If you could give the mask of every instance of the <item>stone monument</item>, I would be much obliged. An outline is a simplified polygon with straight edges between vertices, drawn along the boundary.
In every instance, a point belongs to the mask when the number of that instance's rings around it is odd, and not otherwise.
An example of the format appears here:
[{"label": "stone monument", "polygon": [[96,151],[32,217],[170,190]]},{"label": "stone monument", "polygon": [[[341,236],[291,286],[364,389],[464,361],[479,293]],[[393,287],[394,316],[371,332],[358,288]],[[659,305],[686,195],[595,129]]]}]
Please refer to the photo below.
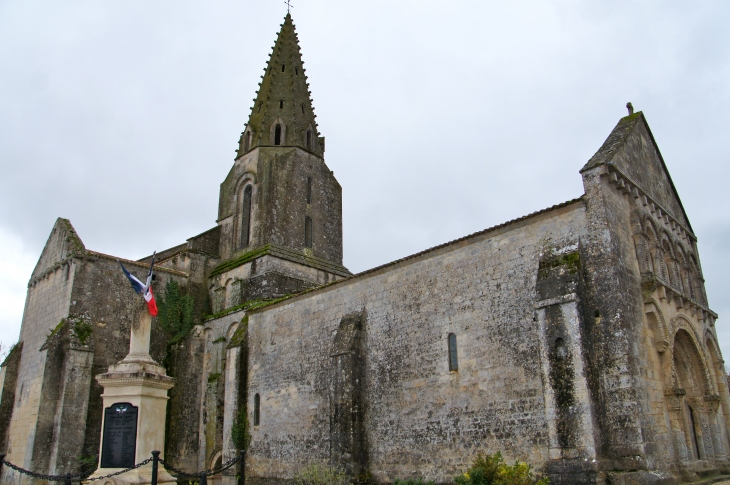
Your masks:
[{"label": "stone monument", "polygon": [[[150,457],[153,450],[164,450],[167,392],[174,384],[174,379],[166,375],[166,370],[155,362],[149,354],[151,323],[151,316],[147,309],[141,309],[139,317],[131,328],[130,353],[118,364],[110,366],[107,373],[97,375],[96,380],[105,388],[102,395],[104,408],[99,467],[90,478],[107,475],[129,467]],[[151,484],[152,463],[103,481],[103,485]],[[176,482],[174,478],[161,465],[158,469],[158,483]]]}]

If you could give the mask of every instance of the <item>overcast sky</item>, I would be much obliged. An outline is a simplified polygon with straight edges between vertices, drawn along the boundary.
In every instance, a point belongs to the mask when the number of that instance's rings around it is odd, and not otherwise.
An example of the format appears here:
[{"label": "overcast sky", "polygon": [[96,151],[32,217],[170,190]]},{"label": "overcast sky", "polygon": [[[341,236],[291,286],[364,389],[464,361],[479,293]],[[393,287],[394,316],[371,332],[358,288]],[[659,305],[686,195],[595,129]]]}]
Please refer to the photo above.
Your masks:
[{"label": "overcast sky", "polygon": [[[730,11],[729,1],[564,1],[402,0],[334,1],[294,0],[292,13],[298,31],[320,129],[327,140],[326,160],[343,187],[345,265],[354,273],[582,195],[580,169],[601,145],[631,102],[646,115],[697,236],[711,309],[719,313],[718,330],[725,355],[730,357],[730,299],[725,282],[730,271],[729,135],[730,117]],[[88,249],[134,259],[177,244],[216,225],[219,186],[229,170],[264,67],[287,9],[283,0],[149,1],[0,1],[0,340],[7,344],[17,341],[28,279],[57,217],[69,218]]]}]

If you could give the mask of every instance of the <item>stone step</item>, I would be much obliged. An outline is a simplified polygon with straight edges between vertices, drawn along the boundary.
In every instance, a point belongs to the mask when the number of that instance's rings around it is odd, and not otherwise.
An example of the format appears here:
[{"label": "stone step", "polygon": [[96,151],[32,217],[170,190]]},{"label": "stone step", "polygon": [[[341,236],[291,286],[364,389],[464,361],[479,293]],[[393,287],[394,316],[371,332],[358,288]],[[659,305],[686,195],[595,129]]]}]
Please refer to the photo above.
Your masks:
[{"label": "stone step", "polygon": [[721,482],[726,482],[730,483],[730,475],[718,475],[720,474],[708,478],[704,478],[698,481],[694,481],[686,485],[708,485],[715,484]]},{"label": "stone step", "polygon": [[715,468],[703,468],[705,469],[700,469],[694,470],[700,478],[709,478],[718,476],[721,474],[719,469]]}]

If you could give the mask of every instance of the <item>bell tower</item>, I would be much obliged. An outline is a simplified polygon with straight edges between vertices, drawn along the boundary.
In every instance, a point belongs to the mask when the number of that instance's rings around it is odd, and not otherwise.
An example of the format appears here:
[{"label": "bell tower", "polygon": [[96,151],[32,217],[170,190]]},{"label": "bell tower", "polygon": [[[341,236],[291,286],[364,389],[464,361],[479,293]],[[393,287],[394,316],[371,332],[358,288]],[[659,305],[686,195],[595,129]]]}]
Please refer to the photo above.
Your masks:
[{"label": "bell tower", "polygon": [[277,146],[298,147],[321,157],[324,153],[324,139],[319,136],[313,107],[297,36],[291,15],[287,14],[264,72],[248,122],[239,142],[239,148],[237,153],[239,157],[257,147],[273,147]]},{"label": "bell tower", "polygon": [[341,187],[324,161],[324,137],[319,133],[298,40],[291,15],[287,14],[261,79],[248,122],[240,137],[233,167],[221,185],[219,205],[220,249],[221,263],[211,271],[211,287],[223,288],[237,283],[242,289],[225,290],[235,296],[213,307],[226,308],[252,299],[275,297],[333,281],[351,274],[342,265],[342,202]]}]

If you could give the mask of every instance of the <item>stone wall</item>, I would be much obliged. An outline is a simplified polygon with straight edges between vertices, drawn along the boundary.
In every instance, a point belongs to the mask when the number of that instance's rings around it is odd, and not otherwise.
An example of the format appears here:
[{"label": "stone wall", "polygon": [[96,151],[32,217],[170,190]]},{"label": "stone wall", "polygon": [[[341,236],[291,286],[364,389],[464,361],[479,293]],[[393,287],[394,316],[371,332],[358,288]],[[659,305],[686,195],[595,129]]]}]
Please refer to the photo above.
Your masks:
[{"label": "stone wall", "polygon": [[43,375],[46,365],[46,350],[40,350],[49,335],[68,314],[71,302],[70,296],[77,262],[71,260],[32,281],[28,290],[20,337],[23,347],[15,393],[15,407],[9,428],[6,452],[8,460],[21,466],[27,467],[31,466],[39,408],[42,396]]},{"label": "stone wall", "polygon": [[[254,149],[236,161],[225,181],[221,185],[221,193],[219,207],[219,224],[221,228],[220,251],[223,260],[231,259],[247,250],[269,244],[275,244],[288,247],[340,265],[342,264],[342,229],[341,188],[322,158],[298,148],[286,147],[267,147]],[[247,184],[252,184],[251,234],[248,246],[241,244],[241,194]],[[311,217],[313,224],[313,248],[305,250],[305,216]],[[311,203],[307,202],[307,178],[311,179]]]},{"label": "stone wall", "polygon": [[[367,449],[358,459],[379,483],[415,475],[443,483],[467,467],[475,451],[502,451],[508,460],[523,459],[541,468],[549,458],[549,440],[540,352],[540,327],[535,314],[535,290],[540,254],[548,247],[575,246],[585,229],[585,211],[582,201],[577,201],[484,232],[364,274],[338,284],[252,313],[249,322],[248,418],[253,423],[254,395],[260,395],[260,425],[252,427],[253,439],[247,459],[248,477],[289,478],[310,462],[330,463],[335,453],[341,456],[352,451],[352,445],[332,442],[332,430],[340,412],[333,403],[338,355],[336,336],[345,315],[362,314],[362,336],[357,338],[363,357],[344,366],[364,366],[353,375],[364,375],[360,400],[364,422],[363,435],[349,441]],[[456,335],[458,350],[458,371],[449,371],[447,341],[450,332]]]},{"label": "stone wall", "polygon": [[202,326],[196,326],[192,333],[183,339],[171,345],[165,363],[167,374],[175,379],[175,385],[169,392],[170,399],[168,405],[166,432],[165,457],[173,466],[188,472],[194,472],[199,470],[198,461],[200,453],[200,419],[203,408],[200,370],[202,369],[205,350],[205,340]]},{"label": "stone wall", "polygon": [[[92,323],[94,343],[94,354],[92,376],[107,372],[109,365],[115,364],[124,358],[128,352],[131,327],[141,311],[147,311],[146,306],[139,295],[135,294],[115,258],[92,252],[80,265],[73,291],[70,311],[77,315],[83,315]],[[101,395],[104,389],[92,377],[89,398],[88,414],[85,419],[85,440],[81,454],[85,456],[96,456],[99,452],[103,407]],[[175,278],[183,289],[187,283],[187,274],[163,268],[158,268],[156,272],[156,278],[153,284],[153,290],[159,297],[164,295],[164,289],[171,278]],[[153,318],[150,354],[159,364],[165,360],[167,336]],[[139,277],[144,276],[150,267],[145,263],[124,262],[128,270]],[[84,422],[79,416],[79,424]]]},{"label": "stone wall", "polygon": [[19,342],[10,351],[0,367],[0,450],[6,450],[9,427],[15,403],[15,394],[19,367],[23,343]]}]

